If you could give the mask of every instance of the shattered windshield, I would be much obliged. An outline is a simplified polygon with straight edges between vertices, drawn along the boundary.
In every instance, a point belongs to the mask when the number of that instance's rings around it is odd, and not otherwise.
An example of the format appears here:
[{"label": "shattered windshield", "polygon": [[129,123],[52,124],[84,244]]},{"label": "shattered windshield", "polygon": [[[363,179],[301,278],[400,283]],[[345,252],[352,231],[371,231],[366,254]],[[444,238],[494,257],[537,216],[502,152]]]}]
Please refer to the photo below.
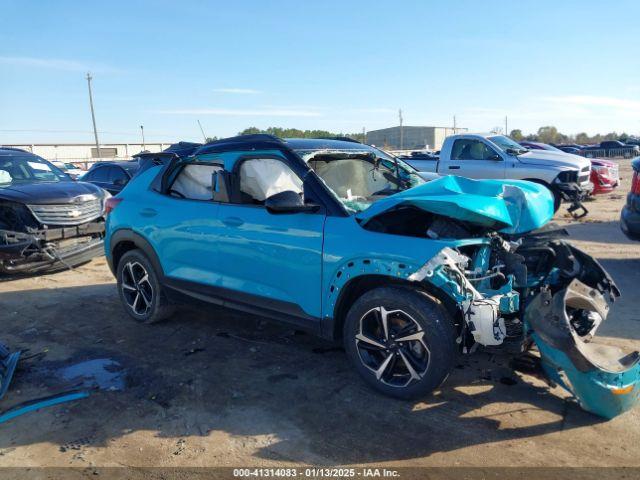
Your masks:
[{"label": "shattered windshield", "polygon": [[0,188],[21,183],[46,182],[55,182],[69,180],[69,177],[56,167],[40,158],[35,156],[27,155],[11,155],[7,156],[0,156]]},{"label": "shattered windshield", "polygon": [[416,186],[424,182],[410,166],[380,151],[374,150],[357,151],[353,150],[328,150],[298,151],[299,154],[326,184],[329,188],[352,214],[364,210],[379,199]]}]

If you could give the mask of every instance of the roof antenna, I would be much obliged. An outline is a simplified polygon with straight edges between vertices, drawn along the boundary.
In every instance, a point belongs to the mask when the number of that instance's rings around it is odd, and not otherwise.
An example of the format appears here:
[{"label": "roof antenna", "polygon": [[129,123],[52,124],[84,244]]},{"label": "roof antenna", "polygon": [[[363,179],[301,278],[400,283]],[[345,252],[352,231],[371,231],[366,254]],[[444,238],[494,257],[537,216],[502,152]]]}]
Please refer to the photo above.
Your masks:
[{"label": "roof antenna", "polygon": [[204,139],[205,144],[207,141],[207,137],[201,124],[200,120],[198,118],[197,122],[198,124]]}]

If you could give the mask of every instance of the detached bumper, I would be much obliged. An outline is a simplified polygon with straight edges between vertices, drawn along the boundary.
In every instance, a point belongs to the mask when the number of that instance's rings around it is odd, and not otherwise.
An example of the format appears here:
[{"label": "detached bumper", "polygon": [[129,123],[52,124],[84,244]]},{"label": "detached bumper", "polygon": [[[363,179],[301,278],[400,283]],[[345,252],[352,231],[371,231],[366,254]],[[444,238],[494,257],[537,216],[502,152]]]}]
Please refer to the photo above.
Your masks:
[{"label": "detached bumper", "polygon": [[31,233],[16,232],[0,230],[0,274],[37,273],[62,269],[84,263],[95,257],[103,254],[104,223],[100,221],[79,226],[42,230]]},{"label": "detached bumper", "polygon": [[[568,287],[553,294],[548,290],[541,291],[527,307],[525,321],[532,332],[532,337],[540,352],[543,367],[548,377],[574,395],[582,408],[597,415],[610,419],[634,407],[638,402],[640,391],[640,352],[624,354],[618,348],[589,342],[598,327],[608,314],[609,302],[599,290],[588,286],[575,278]],[[586,330],[583,323],[578,333],[576,321],[576,315],[587,315],[591,322]]]},{"label": "detached bumper", "polygon": [[[569,213],[575,218],[581,218],[587,215],[588,211],[584,206],[582,202],[592,193],[594,186],[592,183],[584,184],[580,184],[576,182],[555,182],[553,187],[563,200],[568,202],[571,204],[568,209]],[[579,211],[582,213],[575,213]]]}]

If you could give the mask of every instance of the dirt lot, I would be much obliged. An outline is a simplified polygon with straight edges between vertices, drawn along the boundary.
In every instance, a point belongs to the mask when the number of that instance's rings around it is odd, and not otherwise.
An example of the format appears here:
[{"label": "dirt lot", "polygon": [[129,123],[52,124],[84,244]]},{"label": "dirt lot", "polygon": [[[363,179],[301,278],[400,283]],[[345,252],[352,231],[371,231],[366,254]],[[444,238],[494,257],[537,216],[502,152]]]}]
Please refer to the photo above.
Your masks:
[{"label": "dirt lot", "polygon": [[[256,318],[219,309],[183,310],[170,321],[156,326],[135,325],[124,313],[118,301],[114,281],[102,257],[73,271],[0,283],[1,339],[13,348],[27,350],[9,392],[0,403],[0,411],[24,401],[77,388],[77,371],[90,371],[100,385],[89,398],[31,413],[0,426],[0,466],[274,466],[310,464],[331,465],[363,464],[409,466],[640,466],[640,408],[608,422],[581,411],[559,388],[550,390],[542,381],[512,372],[504,359],[483,353],[463,358],[445,385],[433,396],[412,404],[383,397],[368,389],[349,366],[343,351],[315,338]],[[630,181],[629,161],[621,161],[623,184],[618,191],[588,204],[592,214],[583,221],[573,222],[559,214],[559,221],[567,225],[577,244],[603,261],[624,294],[600,332],[605,341],[640,349],[640,317],[635,296],[640,279],[640,245],[628,241],[619,231],[618,218]]]}]

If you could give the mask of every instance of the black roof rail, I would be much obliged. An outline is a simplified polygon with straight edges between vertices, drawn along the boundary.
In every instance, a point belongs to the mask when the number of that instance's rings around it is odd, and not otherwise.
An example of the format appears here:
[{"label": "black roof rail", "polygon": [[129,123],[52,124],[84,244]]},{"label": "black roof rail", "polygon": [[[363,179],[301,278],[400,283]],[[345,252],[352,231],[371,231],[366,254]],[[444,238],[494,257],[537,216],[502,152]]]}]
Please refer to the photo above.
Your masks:
[{"label": "black roof rail", "polygon": [[235,143],[247,142],[266,141],[275,141],[282,142],[282,139],[276,136],[269,134],[257,133],[259,134],[252,134],[240,135],[211,141],[204,145],[211,145],[230,142],[232,141]]},{"label": "black roof rail", "polygon": [[240,148],[256,149],[261,148],[271,148],[275,147],[279,148],[286,147],[285,142],[278,137],[267,134],[250,134],[248,135],[242,135],[216,140],[208,143],[197,149],[193,154],[200,154],[210,152],[222,151]]},{"label": "black roof rail", "polygon": [[337,136],[333,137],[323,137],[320,139],[329,139],[343,141],[354,143],[362,144],[363,143],[353,138],[342,136]]}]

